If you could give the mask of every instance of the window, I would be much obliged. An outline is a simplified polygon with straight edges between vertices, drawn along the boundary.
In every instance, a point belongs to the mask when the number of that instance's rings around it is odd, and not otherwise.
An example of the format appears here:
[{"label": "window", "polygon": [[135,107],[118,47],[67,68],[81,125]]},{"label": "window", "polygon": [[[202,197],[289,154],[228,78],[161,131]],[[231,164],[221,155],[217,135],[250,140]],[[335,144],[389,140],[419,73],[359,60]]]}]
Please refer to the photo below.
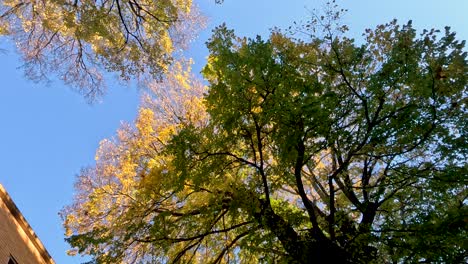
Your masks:
[{"label": "window", "polygon": [[18,263],[14,258],[14,257],[10,255],[10,256],[9,260],[7,264],[18,264]]}]

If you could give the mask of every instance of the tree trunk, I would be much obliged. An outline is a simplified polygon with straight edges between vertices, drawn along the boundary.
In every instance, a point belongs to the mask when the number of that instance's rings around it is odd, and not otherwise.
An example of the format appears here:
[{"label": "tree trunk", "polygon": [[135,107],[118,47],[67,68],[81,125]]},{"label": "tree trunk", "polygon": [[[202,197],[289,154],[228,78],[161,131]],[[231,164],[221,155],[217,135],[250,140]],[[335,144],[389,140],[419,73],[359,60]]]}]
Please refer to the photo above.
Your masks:
[{"label": "tree trunk", "polygon": [[266,207],[257,216],[263,226],[274,234],[279,240],[289,256],[288,262],[300,264],[319,263],[334,263],[341,264],[352,263],[348,253],[337,245],[328,239],[318,235],[314,235],[312,232],[306,236],[300,235],[294,230],[290,224],[272,210],[272,208],[263,203]]}]

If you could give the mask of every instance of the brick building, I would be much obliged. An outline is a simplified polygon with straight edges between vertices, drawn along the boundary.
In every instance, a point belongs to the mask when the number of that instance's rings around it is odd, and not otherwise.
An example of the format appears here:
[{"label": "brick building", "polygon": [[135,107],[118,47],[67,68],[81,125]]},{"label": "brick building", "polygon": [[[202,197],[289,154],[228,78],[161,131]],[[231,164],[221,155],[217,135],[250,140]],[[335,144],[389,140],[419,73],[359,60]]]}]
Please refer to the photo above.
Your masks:
[{"label": "brick building", "polygon": [[41,242],[23,216],[1,184],[0,185],[0,264],[53,264],[55,263]]}]

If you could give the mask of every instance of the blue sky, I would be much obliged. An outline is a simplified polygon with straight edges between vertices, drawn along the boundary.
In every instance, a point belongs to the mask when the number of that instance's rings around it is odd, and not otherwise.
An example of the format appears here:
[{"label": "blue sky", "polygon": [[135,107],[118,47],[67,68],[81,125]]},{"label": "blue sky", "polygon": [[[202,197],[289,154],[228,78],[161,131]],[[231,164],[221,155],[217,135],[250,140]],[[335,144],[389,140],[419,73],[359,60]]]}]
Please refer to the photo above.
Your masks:
[{"label": "blue sky", "polygon": [[[109,83],[110,88],[108,94],[103,98],[101,103],[90,105],[79,95],[57,81],[50,84],[36,83],[25,79],[18,56],[8,41],[0,38],[0,49],[7,50],[0,55],[0,180],[57,263],[80,263],[83,259],[66,256],[65,252],[68,248],[64,241],[63,230],[57,213],[62,207],[70,202],[73,194],[73,182],[82,167],[92,165],[95,151],[101,139],[111,137],[123,121],[131,122],[136,115],[139,102],[139,91],[133,87],[125,87]],[[194,43],[188,54],[195,58],[195,69],[199,69],[204,65],[207,52],[204,43],[209,37],[212,28],[224,22],[240,36],[268,35],[269,29],[276,26],[286,28],[295,21],[306,20],[311,9],[323,6],[324,1],[276,0],[227,0],[221,5],[214,5],[215,0],[194,0],[209,19],[209,26]],[[372,27],[395,18],[402,22],[412,19],[416,28],[420,30],[433,27],[442,29],[449,24],[458,34],[458,39],[468,39],[468,1],[464,0],[430,1],[426,0],[386,1],[364,0],[344,1],[337,2],[349,10],[343,21],[351,27],[350,35],[358,39],[365,28]]]}]

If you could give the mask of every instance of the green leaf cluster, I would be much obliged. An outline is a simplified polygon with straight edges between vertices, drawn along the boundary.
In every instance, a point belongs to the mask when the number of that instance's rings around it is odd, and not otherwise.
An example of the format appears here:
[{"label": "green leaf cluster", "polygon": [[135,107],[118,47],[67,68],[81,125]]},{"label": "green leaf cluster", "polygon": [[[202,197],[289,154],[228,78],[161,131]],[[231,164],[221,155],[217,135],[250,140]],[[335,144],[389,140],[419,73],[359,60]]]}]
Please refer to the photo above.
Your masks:
[{"label": "green leaf cluster", "polygon": [[[466,178],[467,54],[463,45],[449,29],[425,31],[418,35],[410,22],[401,26],[393,21],[366,32],[364,44],[359,45],[353,40],[330,32],[325,38],[296,39],[280,31],[273,32],[268,40],[240,38],[224,26],[217,28],[207,45],[211,53],[203,73],[209,85],[203,94],[194,95],[176,106],[166,107],[158,114],[155,109],[142,110],[135,127],[120,135],[109,148],[102,147],[103,161],[80,177],[80,193],[72,207],[65,211],[70,243],[82,253],[94,255],[97,262],[252,263],[402,263],[410,262],[459,263],[466,261],[467,199]],[[197,122],[184,118],[191,101],[205,114]],[[190,91],[183,84],[178,91]]]}]

